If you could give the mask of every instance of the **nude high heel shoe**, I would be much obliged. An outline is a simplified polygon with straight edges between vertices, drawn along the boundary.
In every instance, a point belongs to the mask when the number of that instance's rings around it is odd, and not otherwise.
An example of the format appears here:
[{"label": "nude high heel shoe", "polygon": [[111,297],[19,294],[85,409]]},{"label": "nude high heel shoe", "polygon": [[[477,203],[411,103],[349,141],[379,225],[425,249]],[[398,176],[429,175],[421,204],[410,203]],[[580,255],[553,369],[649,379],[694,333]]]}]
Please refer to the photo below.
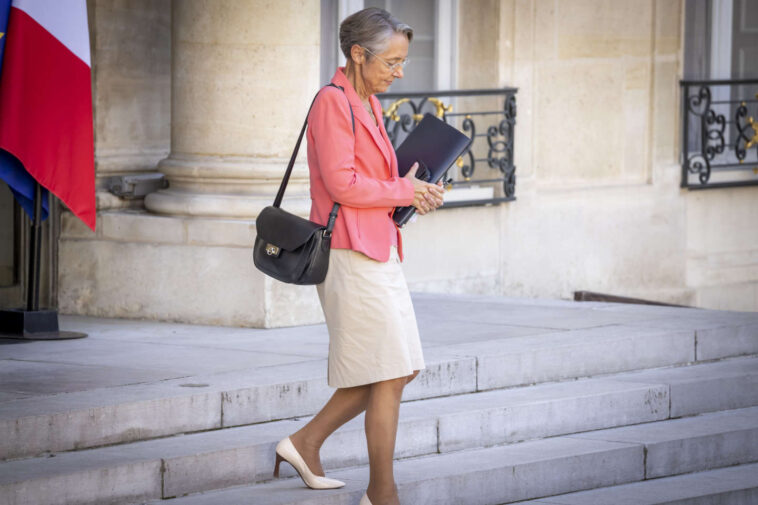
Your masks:
[{"label": "nude high heel shoe", "polygon": [[364,494],[359,503],[359,505],[372,505],[372,504],[367,495],[368,494]]},{"label": "nude high heel shoe", "polygon": [[343,487],[345,483],[338,480],[317,476],[311,472],[307,465],[292,443],[288,436],[277,444],[276,451],[276,460],[274,472],[274,477],[279,478],[279,469],[281,461],[285,461],[293,466],[307,486],[313,489],[331,489]]}]

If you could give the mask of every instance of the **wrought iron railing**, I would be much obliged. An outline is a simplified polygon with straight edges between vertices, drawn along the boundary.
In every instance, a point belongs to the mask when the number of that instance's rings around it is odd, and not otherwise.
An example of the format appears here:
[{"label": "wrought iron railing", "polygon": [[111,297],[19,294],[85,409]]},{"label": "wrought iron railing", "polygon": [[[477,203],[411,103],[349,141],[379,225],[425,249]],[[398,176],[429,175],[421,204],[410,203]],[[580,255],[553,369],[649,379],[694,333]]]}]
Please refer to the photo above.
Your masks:
[{"label": "wrought iron railing", "polygon": [[396,149],[427,111],[457,128],[473,139],[471,146],[448,171],[445,177],[451,181],[443,208],[493,204],[515,200],[516,168],[514,164],[514,137],[516,118],[516,88],[386,93],[377,96],[382,102],[384,112],[384,124],[390,139]]},{"label": "wrought iron railing", "polygon": [[682,92],[682,163],[681,188],[696,189],[758,185],[758,80],[684,80],[680,82]]}]

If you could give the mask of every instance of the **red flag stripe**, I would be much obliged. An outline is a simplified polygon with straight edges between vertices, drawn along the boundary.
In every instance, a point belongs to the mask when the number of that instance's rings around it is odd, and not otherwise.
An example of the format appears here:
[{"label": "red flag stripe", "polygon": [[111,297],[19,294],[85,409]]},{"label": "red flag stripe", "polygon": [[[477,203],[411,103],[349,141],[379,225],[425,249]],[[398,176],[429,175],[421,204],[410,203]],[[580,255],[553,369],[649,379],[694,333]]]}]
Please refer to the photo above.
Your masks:
[{"label": "red flag stripe", "polygon": [[41,184],[59,197],[69,209],[94,230],[96,218],[94,176],[94,147],[90,68],[25,12],[12,7],[9,18],[9,25],[0,84],[0,147],[10,152],[20,160],[28,172]]}]

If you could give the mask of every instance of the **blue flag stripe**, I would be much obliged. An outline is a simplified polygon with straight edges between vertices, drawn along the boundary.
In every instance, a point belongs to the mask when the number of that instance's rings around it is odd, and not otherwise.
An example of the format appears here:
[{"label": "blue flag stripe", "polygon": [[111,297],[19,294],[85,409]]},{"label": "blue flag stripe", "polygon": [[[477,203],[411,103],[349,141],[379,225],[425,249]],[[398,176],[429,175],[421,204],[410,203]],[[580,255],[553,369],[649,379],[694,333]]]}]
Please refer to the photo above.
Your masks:
[{"label": "blue flag stripe", "polygon": [[7,36],[7,27],[9,12],[10,12],[11,0],[0,0],[0,72],[2,72],[2,64],[3,54],[5,43]]},{"label": "blue flag stripe", "polygon": [[[0,149],[0,178],[7,183],[15,198],[30,218],[33,218],[34,214],[35,179],[26,171],[20,161],[5,150]],[[42,196],[42,201],[43,209],[41,219],[44,220],[48,217],[48,190],[43,187]]]}]

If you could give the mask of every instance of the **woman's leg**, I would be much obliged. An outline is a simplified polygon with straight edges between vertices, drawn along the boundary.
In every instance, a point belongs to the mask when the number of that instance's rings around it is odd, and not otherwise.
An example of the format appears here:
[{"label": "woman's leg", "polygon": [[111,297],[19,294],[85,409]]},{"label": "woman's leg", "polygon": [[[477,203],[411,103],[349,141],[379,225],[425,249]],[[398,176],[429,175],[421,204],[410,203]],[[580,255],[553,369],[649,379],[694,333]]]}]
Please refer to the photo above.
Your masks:
[{"label": "woman's leg", "polygon": [[414,370],[414,371],[411,375],[406,377],[407,381],[406,384],[410,383],[412,380],[416,378],[419,373],[420,370]]},{"label": "woman's leg", "polygon": [[339,427],[365,410],[370,390],[370,384],[356,387],[337,389],[330,399],[314,418],[300,430],[290,436],[291,441],[310,469],[315,475],[324,476],[319,454],[320,449],[326,439]]},{"label": "woman's leg", "polygon": [[409,376],[375,383],[371,384],[365,419],[365,427],[368,449],[370,468],[370,478],[367,493],[372,505],[398,505],[399,501],[393,473],[393,461],[398,422],[400,401],[404,387],[415,376]]},{"label": "woman's leg", "polygon": [[[348,388],[338,388],[330,399],[314,418],[302,428],[290,436],[291,441],[301,455],[311,471],[317,476],[324,476],[323,468],[320,461],[319,451],[324,442],[336,429],[366,410],[372,384]],[[418,370],[411,375],[398,380],[405,380],[406,385],[418,375]]]}]

